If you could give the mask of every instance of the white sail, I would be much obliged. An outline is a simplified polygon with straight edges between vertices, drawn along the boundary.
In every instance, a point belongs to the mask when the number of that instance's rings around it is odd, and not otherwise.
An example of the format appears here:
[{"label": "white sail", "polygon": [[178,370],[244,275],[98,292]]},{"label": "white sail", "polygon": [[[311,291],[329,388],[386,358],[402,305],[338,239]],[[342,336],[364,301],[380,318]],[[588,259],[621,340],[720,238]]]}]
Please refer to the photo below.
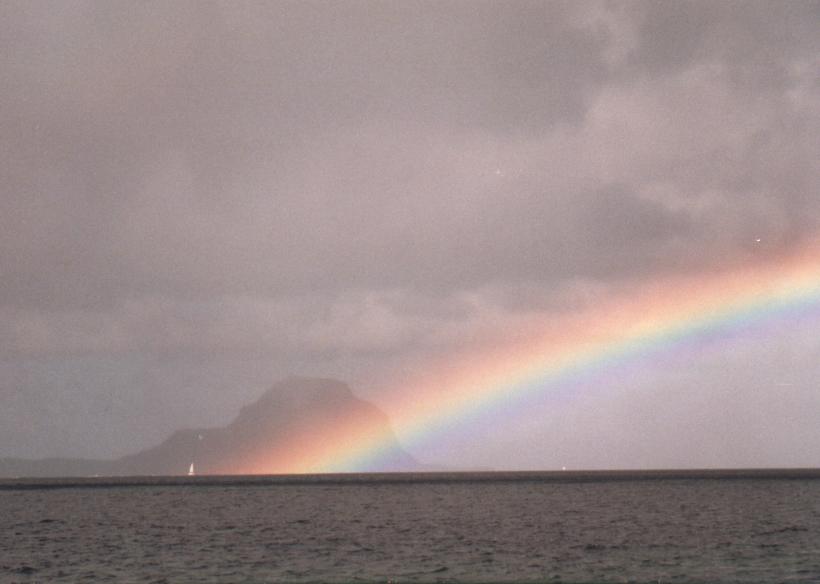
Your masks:
[{"label": "white sail", "polygon": [[188,476],[194,476],[195,474],[194,465],[193,461],[190,465],[188,472]]}]

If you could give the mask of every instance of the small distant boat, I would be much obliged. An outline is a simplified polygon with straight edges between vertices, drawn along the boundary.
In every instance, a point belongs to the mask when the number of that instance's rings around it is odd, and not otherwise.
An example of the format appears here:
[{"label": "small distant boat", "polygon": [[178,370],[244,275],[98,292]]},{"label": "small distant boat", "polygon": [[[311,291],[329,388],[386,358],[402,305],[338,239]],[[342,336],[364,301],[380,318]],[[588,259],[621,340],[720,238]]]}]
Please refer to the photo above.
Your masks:
[{"label": "small distant boat", "polygon": [[195,476],[194,462],[193,464],[193,461],[190,465],[187,475],[190,476]]}]

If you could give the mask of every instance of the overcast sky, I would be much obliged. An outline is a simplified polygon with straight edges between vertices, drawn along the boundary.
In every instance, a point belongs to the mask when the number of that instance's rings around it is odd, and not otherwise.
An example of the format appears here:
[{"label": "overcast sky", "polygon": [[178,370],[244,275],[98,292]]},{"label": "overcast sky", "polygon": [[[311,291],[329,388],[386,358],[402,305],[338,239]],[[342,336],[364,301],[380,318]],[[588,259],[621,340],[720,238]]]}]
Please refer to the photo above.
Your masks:
[{"label": "overcast sky", "polygon": [[[0,456],[116,456],[156,443],[179,426],[222,424],[279,378],[289,374],[335,376],[378,404],[384,387],[438,358],[514,337],[521,323],[544,321],[660,277],[721,270],[778,256],[820,237],[820,2],[315,2],[4,2],[0,3]],[[764,343],[586,393],[486,436],[486,442],[444,441],[416,454],[419,458],[491,466],[551,467],[569,458],[575,466],[820,465],[820,340],[811,327],[798,327]]]}]

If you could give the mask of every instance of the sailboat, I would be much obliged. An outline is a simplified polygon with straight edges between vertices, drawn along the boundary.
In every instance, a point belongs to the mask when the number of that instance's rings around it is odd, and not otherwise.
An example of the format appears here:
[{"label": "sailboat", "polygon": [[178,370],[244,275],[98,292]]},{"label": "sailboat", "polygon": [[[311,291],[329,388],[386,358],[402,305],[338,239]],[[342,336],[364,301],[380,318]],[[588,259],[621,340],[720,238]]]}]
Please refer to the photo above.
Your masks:
[{"label": "sailboat", "polygon": [[193,461],[190,465],[187,475],[190,476],[195,476],[194,464]]}]

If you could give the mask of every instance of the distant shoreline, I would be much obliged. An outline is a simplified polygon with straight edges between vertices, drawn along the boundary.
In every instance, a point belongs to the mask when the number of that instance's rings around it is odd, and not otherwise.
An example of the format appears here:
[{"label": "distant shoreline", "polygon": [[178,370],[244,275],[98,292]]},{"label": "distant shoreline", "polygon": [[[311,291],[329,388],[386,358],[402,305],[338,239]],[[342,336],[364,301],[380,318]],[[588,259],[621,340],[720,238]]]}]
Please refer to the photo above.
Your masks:
[{"label": "distant shoreline", "polygon": [[532,482],[557,483],[585,483],[625,481],[690,480],[795,480],[820,479],[820,468],[775,468],[769,469],[689,469],[633,470],[501,471],[480,471],[401,473],[352,473],[318,474],[170,476],[94,477],[0,478],[0,490],[30,490],[53,489],[195,486],[200,487],[227,486],[350,485],[369,485],[411,483]]}]

